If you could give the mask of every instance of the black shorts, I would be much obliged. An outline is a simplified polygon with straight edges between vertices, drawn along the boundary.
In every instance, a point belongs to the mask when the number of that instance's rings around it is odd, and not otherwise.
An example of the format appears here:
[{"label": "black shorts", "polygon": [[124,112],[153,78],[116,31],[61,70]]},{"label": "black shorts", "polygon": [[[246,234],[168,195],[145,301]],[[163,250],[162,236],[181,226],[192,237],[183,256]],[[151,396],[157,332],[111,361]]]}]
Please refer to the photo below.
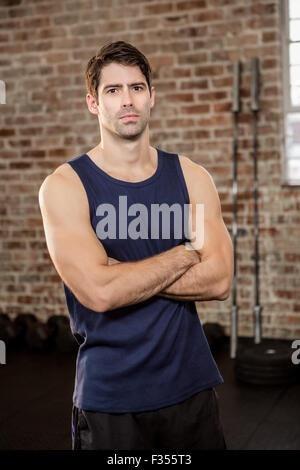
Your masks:
[{"label": "black shorts", "polygon": [[73,405],[72,414],[72,450],[98,450],[175,449],[227,450],[219,412],[218,397],[214,388],[209,388],[195,394],[187,399],[176,404],[151,411],[120,413],[108,413],[82,410]]}]

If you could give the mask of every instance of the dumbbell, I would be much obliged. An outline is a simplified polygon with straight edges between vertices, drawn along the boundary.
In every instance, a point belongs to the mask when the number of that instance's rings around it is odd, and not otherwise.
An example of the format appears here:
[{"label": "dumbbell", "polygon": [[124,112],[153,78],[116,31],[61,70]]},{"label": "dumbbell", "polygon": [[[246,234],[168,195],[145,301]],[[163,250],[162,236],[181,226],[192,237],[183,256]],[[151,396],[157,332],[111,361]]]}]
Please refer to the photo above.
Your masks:
[{"label": "dumbbell", "polygon": [[49,330],[47,325],[37,320],[34,314],[26,313],[28,314],[19,314],[14,323],[17,335],[17,338],[19,345],[26,346],[31,350],[35,350],[39,351],[46,350],[49,344]]},{"label": "dumbbell", "polygon": [[13,346],[16,341],[17,333],[14,323],[7,314],[0,314],[0,340],[4,341],[7,347]]},{"label": "dumbbell", "polygon": [[61,315],[53,315],[48,319],[47,324],[49,329],[50,339],[51,343],[57,351],[65,353],[70,353],[78,351],[78,344],[73,335],[70,328],[70,322],[67,316]]},{"label": "dumbbell", "polygon": [[19,346],[26,346],[26,332],[29,328],[29,327],[37,322],[35,315],[28,313],[23,313],[25,314],[20,314],[15,318],[14,322],[14,326],[16,333],[16,344]]},{"label": "dumbbell", "polygon": [[32,350],[42,351],[46,351],[50,345],[50,334],[48,325],[39,321],[29,324],[25,333],[25,342],[29,349]]}]

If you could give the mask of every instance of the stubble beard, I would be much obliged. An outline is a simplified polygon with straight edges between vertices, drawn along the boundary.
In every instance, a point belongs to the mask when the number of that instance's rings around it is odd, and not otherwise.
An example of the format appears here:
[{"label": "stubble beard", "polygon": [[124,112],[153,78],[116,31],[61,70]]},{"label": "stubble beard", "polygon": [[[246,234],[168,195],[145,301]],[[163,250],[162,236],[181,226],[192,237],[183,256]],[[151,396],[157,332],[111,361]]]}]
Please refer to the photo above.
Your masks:
[{"label": "stubble beard", "polygon": [[136,121],[130,121],[122,123],[122,122],[123,121],[118,118],[115,125],[115,129],[118,134],[122,137],[126,139],[133,139],[141,135],[149,122],[150,118],[150,113],[146,114],[148,115],[140,114],[138,120]]}]

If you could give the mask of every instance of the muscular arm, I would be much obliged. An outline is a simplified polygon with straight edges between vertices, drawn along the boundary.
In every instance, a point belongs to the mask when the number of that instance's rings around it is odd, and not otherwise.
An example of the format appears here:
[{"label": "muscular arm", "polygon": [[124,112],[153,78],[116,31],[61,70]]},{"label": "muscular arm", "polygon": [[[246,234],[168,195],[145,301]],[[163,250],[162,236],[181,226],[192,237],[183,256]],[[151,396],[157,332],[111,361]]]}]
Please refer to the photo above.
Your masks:
[{"label": "muscular arm", "polygon": [[[223,265],[222,256],[218,255],[216,256],[196,264],[188,269],[176,280],[155,295],[179,301],[222,300],[228,298],[229,293],[228,268],[226,265],[226,254],[225,256]],[[111,259],[111,264],[119,261]]]},{"label": "muscular arm", "polygon": [[110,268],[106,277],[107,284],[106,288],[108,292],[107,294],[109,310],[124,306],[135,304],[143,301],[155,295],[174,282],[188,269],[199,262],[199,257],[196,250],[187,250],[184,245],[179,245],[169,250],[154,256],[135,262],[112,263],[115,265],[109,264]]},{"label": "muscular arm", "polygon": [[[158,295],[168,298],[180,300],[224,300],[228,298],[233,276],[233,251],[232,242],[222,217],[220,201],[217,191],[212,178],[206,170],[189,159],[184,159],[185,176],[188,183],[188,188],[192,210],[190,222],[195,235],[192,239],[201,258],[201,262],[195,265],[188,270],[177,280],[161,291]],[[203,204],[204,211],[204,216],[202,220],[198,220],[196,216],[196,204]],[[204,238],[202,241],[200,224],[204,224],[202,228],[204,229]],[[196,247],[199,240],[201,240],[201,246]]]},{"label": "muscular arm", "polygon": [[[219,278],[215,274],[214,266],[209,266],[209,263],[198,263],[188,269],[176,280],[155,295],[179,301],[210,300],[216,299],[221,300],[217,295],[214,288]],[[109,264],[116,264],[121,262],[113,258],[109,258]],[[199,286],[202,286],[202,296],[199,295]],[[210,286],[214,286],[213,287],[210,292]],[[200,270],[200,264],[202,265]]]},{"label": "muscular arm", "polygon": [[[201,261],[188,269],[175,281],[155,295],[180,301],[224,300],[228,297],[233,275],[233,256],[232,243],[229,234],[222,218],[220,202],[215,186],[211,177],[208,172],[187,158],[184,162],[186,179],[188,180],[188,186],[192,210],[190,222],[195,237],[191,239],[191,243],[199,254]],[[204,218],[199,220],[196,215],[196,204],[203,204],[204,211]],[[204,239],[203,243],[199,243],[202,239],[201,234],[201,230],[204,226]],[[118,262],[111,258],[110,262]],[[201,228],[200,224],[205,224]]]},{"label": "muscular arm", "polygon": [[231,263],[227,253],[226,244],[220,252],[210,257],[193,266],[189,269],[177,280],[164,289],[157,295],[175,300],[188,301],[215,300],[224,300],[228,299],[231,282]]}]

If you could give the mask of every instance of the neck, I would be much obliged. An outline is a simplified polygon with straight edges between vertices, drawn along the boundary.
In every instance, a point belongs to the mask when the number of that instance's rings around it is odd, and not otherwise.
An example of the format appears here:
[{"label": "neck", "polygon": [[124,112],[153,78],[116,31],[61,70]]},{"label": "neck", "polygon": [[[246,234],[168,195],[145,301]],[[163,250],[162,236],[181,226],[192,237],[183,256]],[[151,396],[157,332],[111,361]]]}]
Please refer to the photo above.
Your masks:
[{"label": "neck", "polygon": [[104,131],[101,135],[101,140],[96,149],[96,158],[98,158],[107,169],[116,169],[121,173],[141,173],[150,168],[155,168],[156,164],[156,150],[150,146],[149,137],[149,131],[147,127],[144,133],[136,139],[125,139],[118,136],[112,137],[110,133],[108,139]]}]

